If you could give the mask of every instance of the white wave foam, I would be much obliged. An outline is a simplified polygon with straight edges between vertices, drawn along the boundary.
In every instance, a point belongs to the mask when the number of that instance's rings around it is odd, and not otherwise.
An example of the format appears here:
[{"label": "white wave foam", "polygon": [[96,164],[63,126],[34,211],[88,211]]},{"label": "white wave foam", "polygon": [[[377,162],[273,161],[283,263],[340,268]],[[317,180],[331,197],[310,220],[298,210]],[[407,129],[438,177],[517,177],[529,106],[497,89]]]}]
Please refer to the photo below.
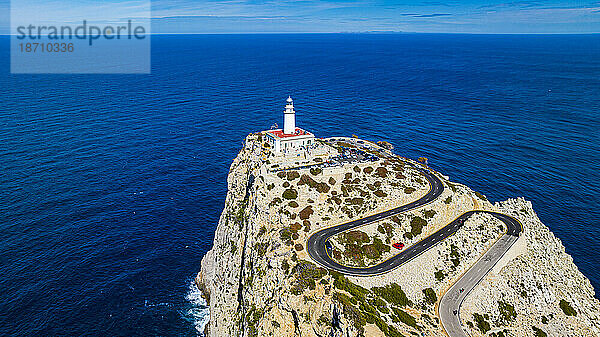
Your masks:
[{"label": "white wave foam", "polygon": [[187,310],[185,314],[187,318],[191,320],[194,324],[199,336],[204,336],[204,330],[206,325],[209,321],[210,317],[209,307],[206,301],[202,296],[201,290],[197,286],[193,279],[189,285],[189,290],[186,296],[186,300],[191,304],[191,307]]}]

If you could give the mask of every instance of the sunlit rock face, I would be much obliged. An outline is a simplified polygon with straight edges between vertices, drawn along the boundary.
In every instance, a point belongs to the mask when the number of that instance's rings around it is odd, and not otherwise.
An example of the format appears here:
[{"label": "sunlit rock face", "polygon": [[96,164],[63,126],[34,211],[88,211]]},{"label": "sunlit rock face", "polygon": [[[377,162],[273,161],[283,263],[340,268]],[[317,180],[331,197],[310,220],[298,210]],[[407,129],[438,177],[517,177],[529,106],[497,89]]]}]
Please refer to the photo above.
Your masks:
[{"label": "sunlit rock face", "polygon": [[[317,142],[311,152],[292,157],[275,155],[260,133],[247,136],[243,149],[231,164],[225,205],[216,230],[213,247],[203,258],[201,270],[196,281],[210,304],[210,321],[206,327],[207,336],[408,336],[412,335],[439,336],[444,333],[435,307],[445,292],[504,232],[503,224],[488,214],[474,214],[457,233],[405,264],[387,273],[365,277],[347,277],[316,265],[306,251],[306,241],[311,234],[321,229],[396,207],[418,199],[427,193],[429,186],[410,161],[402,158],[373,161],[358,161],[328,165],[347,149],[357,145],[348,139],[337,142]],[[439,174],[444,184],[444,193],[434,201],[422,207],[332,237],[332,258],[342,264],[360,267],[378,264],[399,252],[393,243],[402,243],[406,248],[435,232],[465,212],[476,209],[502,212],[518,219],[524,226],[523,234],[504,257],[464,301],[460,314],[465,330],[476,336],[599,336],[599,303],[595,298],[590,282],[578,270],[560,242],[538,219],[529,202],[519,198],[492,205],[480,194]]]}]

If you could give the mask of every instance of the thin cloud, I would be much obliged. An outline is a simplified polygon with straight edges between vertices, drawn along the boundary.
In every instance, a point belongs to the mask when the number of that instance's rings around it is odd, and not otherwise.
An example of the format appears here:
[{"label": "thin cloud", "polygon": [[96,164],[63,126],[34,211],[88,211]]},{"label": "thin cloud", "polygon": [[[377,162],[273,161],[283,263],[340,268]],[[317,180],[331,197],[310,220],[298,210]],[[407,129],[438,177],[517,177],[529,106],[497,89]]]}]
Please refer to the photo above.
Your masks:
[{"label": "thin cloud", "polygon": [[512,8],[527,9],[532,8],[541,7],[545,5],[541,2],[535,1],[518,1],[514,2],[508,2],[495,4],[485,5],[479,6],[478,9],[491,9]]},{"label": "thin cloud", "polygon": [[453,14],[446,13],[442,13],[424,14],[409,13],[400,14],[403,16],[418,18],[430,18],[437,17],[450,16]]}]

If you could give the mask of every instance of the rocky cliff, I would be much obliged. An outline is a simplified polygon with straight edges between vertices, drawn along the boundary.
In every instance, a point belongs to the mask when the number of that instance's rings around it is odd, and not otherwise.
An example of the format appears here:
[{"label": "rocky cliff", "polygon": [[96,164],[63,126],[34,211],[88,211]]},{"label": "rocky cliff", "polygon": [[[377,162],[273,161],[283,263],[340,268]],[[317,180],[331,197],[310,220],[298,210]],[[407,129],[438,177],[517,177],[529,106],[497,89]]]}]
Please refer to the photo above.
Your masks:
[{"label": "rocky cliff", "polygon": [[[426,193],[428,185],[410,161],[400,158],[373,161],[356,159],[334,162],[347,150],[359,145],[347,141],[319,142],[317,148],[289,159],[272,154],[259,133],[246,137],[245,145],[231,165],[225,206],[216,230],[213,248],[203,257],[197,284],[203,291],[210,306],[210,321],[206,327],[207,336],[437,336],[444,335],[437,313],[437,305],[441,296],[503,233],[502,223],[490,216],[482,214],[473,215],[457,233],[402,266],[382,275],[363,277],[347,277],[316,265],[306,253],[306,241],[309,235],[320,229],[395,207],[417,199]],[[345,265],[366,266],[380,263],[397,252],[390,244],[399,241],[409,246],[438,230],[464,212],[475,209],[501,211],[516,218],[525,226],[521,237],[506,255],[464,301],[460,313],[465,329],[473,336],[600,336],[600,305],[589,282],[576,267],[559,240],[539,221],[529,202],[520,199],[491,204],[480,194],[439,174],[445,185],[443,194],[429,205],[332,237],[333,258]],[[372,143],[373,155],[377,154],[376,145]]]}]

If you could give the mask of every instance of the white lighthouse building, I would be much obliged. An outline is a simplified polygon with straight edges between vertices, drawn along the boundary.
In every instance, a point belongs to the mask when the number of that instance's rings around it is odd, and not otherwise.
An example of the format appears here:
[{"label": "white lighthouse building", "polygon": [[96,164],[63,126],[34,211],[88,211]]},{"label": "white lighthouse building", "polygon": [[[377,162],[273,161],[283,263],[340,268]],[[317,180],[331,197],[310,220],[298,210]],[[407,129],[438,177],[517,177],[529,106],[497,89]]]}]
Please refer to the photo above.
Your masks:
[{"label": "white lighthouse building", "polygon": [[269,143],[273,147],[275,154],[287,154],[296,153],[300,151],[307,151],[314,145],[315,139],[314,134],[311,133],[303,129],[296,127],[295,120],[295,112],[292,97],[287,97],[284,113],[284,125],[283,129],[279,129],[269,130],[264,132]]},{"label": "white lighthouse building", "polygon": [[292,99],[290,95],[286,101],[287,103],[285,107],[284,116],[284,134],[294,134],[296,129],[295,124],[295,112]]}]

